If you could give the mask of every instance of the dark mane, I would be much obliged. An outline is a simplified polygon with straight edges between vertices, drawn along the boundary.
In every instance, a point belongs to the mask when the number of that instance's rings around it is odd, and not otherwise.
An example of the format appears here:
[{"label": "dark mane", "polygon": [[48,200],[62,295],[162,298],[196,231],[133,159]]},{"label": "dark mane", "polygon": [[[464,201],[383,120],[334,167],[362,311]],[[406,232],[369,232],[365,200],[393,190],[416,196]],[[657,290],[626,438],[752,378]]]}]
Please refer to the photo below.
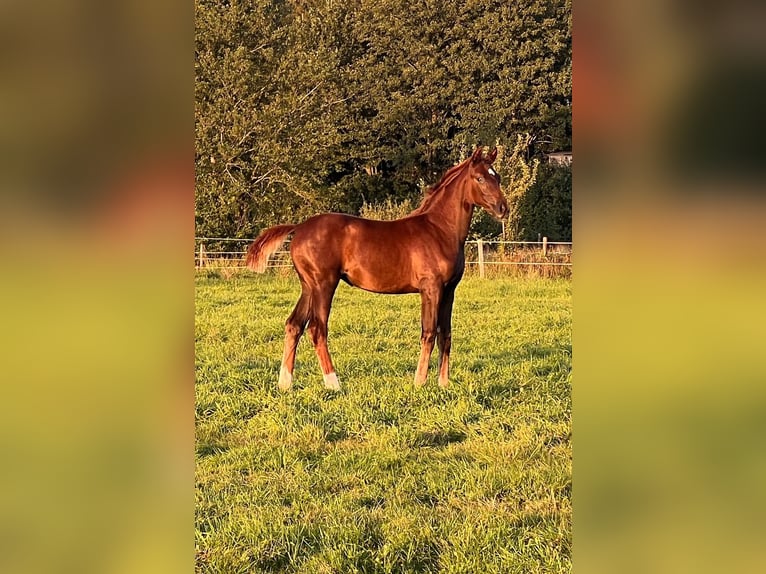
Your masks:
[{"label": "dark mane", "polygon": [[438,183],[431,186],[426,190],[426,195],[419,206],[410,214],[413,215],[421,213],[427,209],[436,197],[438,193],[451,184],[457,177],[461,175],[464,168],[468,165],[470,158],[454,166],[447,170]]}]

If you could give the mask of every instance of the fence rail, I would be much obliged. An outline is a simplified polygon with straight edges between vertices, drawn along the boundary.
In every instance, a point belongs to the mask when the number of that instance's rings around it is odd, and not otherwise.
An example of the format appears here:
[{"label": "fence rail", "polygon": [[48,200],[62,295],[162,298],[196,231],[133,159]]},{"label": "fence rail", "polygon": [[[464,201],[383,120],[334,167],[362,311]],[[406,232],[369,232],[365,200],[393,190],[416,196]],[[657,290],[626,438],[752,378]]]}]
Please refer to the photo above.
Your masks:
[{"label": "fence rail", "polygon": [[[501,241],[471,240],[466,242],[465,251],[467,268],[477,270],[480,277],[485,277],[488,270],[508,268],[507,267],[548,269],[548,273],[553,275],[568,274],[571,270],[572,242],[552,242],[543,237],[541,241],[534,242],[524,241]],[[208,268],[218,270],[240,270],[245,268],[244,261],[246,250],[252,239],[219,238],[213,237],[196,237],[195,242],[195,268],[200,269]],[[270,259],[267,267],[272,269],[287,268],[292,266],[289,256],[289,240],[282,249],[276,252]]]}]

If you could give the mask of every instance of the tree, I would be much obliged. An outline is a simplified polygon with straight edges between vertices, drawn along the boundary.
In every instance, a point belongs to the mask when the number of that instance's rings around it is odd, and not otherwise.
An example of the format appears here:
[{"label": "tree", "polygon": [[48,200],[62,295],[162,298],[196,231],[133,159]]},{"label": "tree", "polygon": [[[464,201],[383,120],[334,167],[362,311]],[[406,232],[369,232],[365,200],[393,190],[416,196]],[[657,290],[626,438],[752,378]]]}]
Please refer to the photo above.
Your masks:
[{"label": "tree", "polygon": [[543,164],[540,168],[537,181],[521,199],[518,206],[519,214],[519,237],[525,240],[536,241],[539,235],[548,237],[551,241],[572,241],[572,172],[571,167],[554,166],[549,164]]},{"label": "tree", "polygon": [[496,143],[513,150],[519,134],[530,134],[526,162],[531,152],[571,147],[571,0],[527,0],[521,4],[495,0],[427,0],[416,4],[402,0],[348,0],[341,5],[335,0],[197,0],[196,48],[197,234],[249,237],[265,226],[329,210],[357,213],[364,203],[419,201],[424,187],[435,182],[447,168],[466,157],[476,144]]}]

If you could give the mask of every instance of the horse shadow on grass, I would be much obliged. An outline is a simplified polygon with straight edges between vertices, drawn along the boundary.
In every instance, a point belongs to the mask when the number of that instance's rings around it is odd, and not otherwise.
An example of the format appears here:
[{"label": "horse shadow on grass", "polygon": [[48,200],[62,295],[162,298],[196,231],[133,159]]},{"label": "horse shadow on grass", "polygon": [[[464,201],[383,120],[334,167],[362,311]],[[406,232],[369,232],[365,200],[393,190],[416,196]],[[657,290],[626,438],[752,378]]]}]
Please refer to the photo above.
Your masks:
[{"label": "horse shadow on grass", "polygon": [[219,443],[202,443],[195,448],[197,456],[202,457],[218,454],[225,452],[229,450],[229,446],[225,444]]},{"label": "horse shadow on grass", "polygon": [[420,447],[443,448],[451,444],[463,442],[467,439],[467,433],[458,429],[440,429],[436,430],[418,431],[410,442],[412,447]]},{"label": "horse shadow on grass", "polygon": [[506,351],[484,354],[479,358],[473,360],[467,363],[469,371],[477,372],[489,367],[520,363],[526,361],[538,359],[544,359],[548,357],[565,353],[571,354],[571,345],[560,346],[540,345],[528,344],[530,345],[523,345],[512,351]]},{"label": "horse shadow on grass", "polygon": [[[428,531],[415,535],[414,539],[392,539],[385,535],[383,521],[379,518],[374,518],[368,514],[364,516],[354,532],[350,532],[348,540],[338,539],[333,543],[354,546],[358,551],[344,557],[341,571],[354,572],[381,572],[380,557],[384,546],[389,546],[388,559],[394,572],[435,572],[438,568],[441,551],[441,546],[434,534]],[[315,524],[288,533],[280,540],[274,539],[265,545],[250,564],[260,572],[286,572],[289,568],[300,569],[304,567],[319,565],[313,561],[326,549],[327,541],[321,534],[322,524]]]}]

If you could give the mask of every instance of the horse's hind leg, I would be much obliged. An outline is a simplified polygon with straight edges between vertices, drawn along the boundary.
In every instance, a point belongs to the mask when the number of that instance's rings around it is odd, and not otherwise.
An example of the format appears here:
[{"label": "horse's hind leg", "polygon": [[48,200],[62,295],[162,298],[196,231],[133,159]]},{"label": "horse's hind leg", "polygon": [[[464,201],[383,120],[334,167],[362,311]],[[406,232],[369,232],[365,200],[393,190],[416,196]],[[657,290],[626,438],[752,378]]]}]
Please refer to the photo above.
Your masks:
[{"label": "horse's hind leg", "polygon": [[340,385],[329,352],[327,344],[328,330],[328,321],[332,301],[339,279],[324,281],[312,291],[312,312],[309,324],[309,329],[311,336],[323,374],[324,386],[331,390],[340,390]]},{"label": "horse's hind leg", "polygon": [[279,389],[286,391],[292,387],[294,365],[297,346],[302,335],[309,317],[310,309],[310,298],[307,290],[303,289],[302,293],[293,311],[286,322],[285,331],[284,350],[280,370],[278,385]]}]

